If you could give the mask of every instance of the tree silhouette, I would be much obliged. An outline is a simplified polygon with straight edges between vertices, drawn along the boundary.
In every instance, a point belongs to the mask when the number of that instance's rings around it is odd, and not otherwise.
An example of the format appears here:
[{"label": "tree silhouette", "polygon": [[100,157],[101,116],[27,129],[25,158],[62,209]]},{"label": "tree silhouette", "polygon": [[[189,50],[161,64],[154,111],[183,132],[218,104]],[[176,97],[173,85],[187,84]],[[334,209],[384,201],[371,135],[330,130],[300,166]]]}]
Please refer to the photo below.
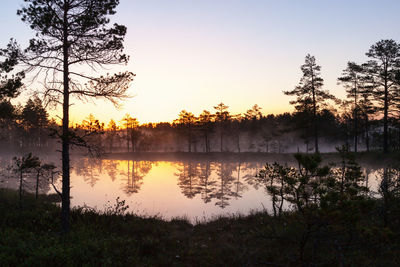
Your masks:
[{"label": "tree silhouette", "polygon": [[213,194],[213,197],[217,199],[218,201],[214,205],[218,206],[223,209],[228,206],[229,206],[229,201],[231,197],[235,195],[235,194],[232,190],[232,186],[234,182],[235,179],[232,174],[233,174],[233,170],[236,168],[234,164],[221,162],[219,167],[217,173],[219,177],[219,182],[216,186],[216,190]]},{"label": "tree silhouette", "polygon": [[14,157],[13,159],[13,163],[12,170],[19,175],[19,206],[22,207],[22,194],[24,182],[24,174],[28,173],[39,166],[40,166],[40,161],[38,157],[32,155],[32,153],[30,153],[25,156],[21,157]]},{"label": "tree silhouette", "polygon": [[22,80],[24,77],[24,72],[17,72],[13,69],[18,63],[18,61],[20,54],[19,48],[14,40],[11,40],[5,49],[0,49],[0,59],[5,59],[2,61],[0,61],[0,102],[13,98],[19,95],[21,87],[23,86]]},{"label": "tree silhouette", "polygon": [[107,137],[109,144],[109,150],[110,154],[113,150],[113,148],[116,135],[117,137],[117,132],[119,129],[119,127],[118,127],[113,119],[111,119],[107,127]]},{"label": "tree silhouette", "polygon": [[223,141],[224,127],[228,121],[230,117],[228,110],[229,107],[224,104],[222,102],[216,106],[214,106],[214,108],[216,111],[215,117],[215,121],[219,124],[220,132],[220,152],[223,152]]},{"label": "tree silhouette", "polygon": [[243,120],[242,114],[235,114],[237,115],[232,115],[231,118],[232,119],[230,123],[231,127],[231,134],[234,138],[235,144],[236,142],[237,152],[240,153],[241,151],[240,147],[240,143],[241,139],[240,139],[242,128],[242,118]]},{"label": "tree silhouette", "polygon": [[253,108],[247,110],[244,116],[246,120],[256,120],[261,118],[262,116],[261,109],[263,109],[256,104],[252,107]]},{"label": "tree silhouette", "polygon": [[199,176],[198,174],[199,182],[199,188],[202,200],[206,203],[210,202],[212,199],[212,193],[214,192],[215,188],[216,180],[211,178],[212,168],[209,160],[205,162],[200,162],[199,167]]},{"label": "tree silhouette", "polygon": [[62,132],[61,136],[62,144],[62,225],[64,233],[69,232],[70,196],[70,165],[69,150],[70,144],[69,117],[70,97],[74,96],[82,100],[101,97],[107,99],[116,104],[118,100],[127,97],[126,92],[134,74],[127,72],[97,77],[92,75],[88,72],[82,72],[82,68],[86,66],[95,71],[104,66],[128,62],[128,57],[122,53],[124,37],[126,33],[126,27],[118,24],[108,27],[110,21],[109,16],[114,14],[119,0],[103,0],[99,1],[85,0],[26,0],[24,7],[16,13],[21,16],[22,21],[26,22],[36,33],[36,37],[30,40],[29,46],[25,51],[22,61],[29,66],[29,70],[43,71],[45,90],[44,95],[50,100],[63,105]]},{"label": "tree silhouette", "polygon": [[4,138],[5,142],[7,145],[11,145],[12,141],[15,136],[11,133],[14,129],[15,124],[17,115],[16,113],[16,109],[9,100],[4,100],[0,102],[0,127],[3,131],[0,131],[0,139]]},{"label": "tree silhouette", "polygon": [[[18,96],[23,85],[22,80],[24,77],[24,72],[17,72],[13,69],[18,63],[19,49],[15,41],[12,39],[5,49],[0,49],[0,119],[1,127],[7,129],[5,130],[10,130],[11,126],[11,123],[15,116],[15,110],[13,106],[9,100]],[[8,137],[10,142],[11,136]],[[3,130],[2,133],[3,136]]]},{"label": "tree silhouette", "polygon": [[365,79],[364,75],[364,70],[362,66],[357,64],[353,62],[348,62],[347,67],[343,72],[342,76],[337,79],[345,86],[347,94],[347,98],[352,99],[350,100],[353,104],[353,110],[354,116],[353,114],[354,126],[354,151],[357,152],[358,136],[358,117],[360,106],[360,101],[363,99],[359,97],[363,93]]},{"label": "tree silhouette", "polygon": [[[94,115],[90,113],[89,116],[84,119],[81,124],[76,126],[74,133],[71,137],[71,141],[75,144],[88,148],[90,152],[93,151],[99,154],[102,148],[101,136],[104,134],[104,124],[94,117]],[[75,134],[78,132],[83,132],[79,134]]]},{"label": "tree silhouette", "polygon": [[400,69],[400,45],[393,40],[381,40],[371,46],[369,50],[366,54],[371,59],[365,65],[367,69],[368,75],[370,75],[372,79],[374,90],[375,99],[379,102],[379,110],[383,111],[383,149],[386,154],[389,149],[388,127],[390,107],[395,104],[393,100],[395,94],[398,89]]},{"label": "tree silhouette", "polygon": [[207,152],[211,152],[210,139],[210,135],[213,130],[213,126],[212,119],[213,121],[213,116],[209,111],[205,110],[203,110],[203,112],[199,115],[199,119],[198,122],[200,126],[201,132],[203,133],[204,141],[204,152],[209,153]]},{"label": "tree silhouette", "polygon": [[137,139],[139,138],[139,134],[138,129],[139,123],[137,119],[136,118],[132,118],[129,114],[126,114],[124,118],[122,120],[126,130],[127,145],[128,151],[129,152],[130,143],[131,143],[132,151],[132,152],[136,152],[136,147]]},{"label": "tree silhouette", "polygon": [[141,187],[143,184],[143,180],[146,175],[151,171],[152,167],[152,163],[149,161],[132,161],[132,166],[130,166],[130,160],[128,160],[127,169],[127,174],[126,183],[123,184],[123,189],[122,189],[126,195],[130,196],[132,194],[137,193],[140,191]]},{"label": "tree silhouette", "polygon": [[183,162],[181,167],[177,168],[177,172],[175,174],[178,178],[178,186],[181,188],[183,195],[190,199],[194,198],[196,195],[200,193],[201,189],[199,185],[198,168],[198,164],[194,162]]},{"label": "tree silhouette", "polygon": [[323,84],[323,80],[320,76],[321,67],[318,65],[316,63],[315,57],[308,54],[305,59],[305,64],[302,65],[301,68],[303,75],[298,86],[296,86],[294,90],[290,91],[284,91],[284,95],[295,96],[298,98],[294,101],[290,101],[290,104],[294,104],[296,109],[299,111],[308,110],[312,110],[314,129],[315,148],[315,152],[319,153],[318,140],[318,120],[317,115],[320,109],[324,104],[325,101],[330,99],[333,100],[336,98],[327,91],[322,89]]},{"label": "tree silhouette", "polygon": [[190,112],[185,111],[187,110],[183,110],[179,113],[179,117],[175,122],[179,124],[185,131],[185,135],[187,136],[188,148],[188,152],[192,152],[193,134],[193,129],[196,122],[196,117]]},{"label": "tree silhouette", "polygon": [[22,111],[21,118],[25,129],[28,133],[28,136],[32,139],[37,133],[37,137],[36,139],[39,149],[42,145],[42,130],[48,123],[48,114],[44,107],[43,108],[42,102],[38,97],[34,97],[33,100],[31,99],[28,100]]}]

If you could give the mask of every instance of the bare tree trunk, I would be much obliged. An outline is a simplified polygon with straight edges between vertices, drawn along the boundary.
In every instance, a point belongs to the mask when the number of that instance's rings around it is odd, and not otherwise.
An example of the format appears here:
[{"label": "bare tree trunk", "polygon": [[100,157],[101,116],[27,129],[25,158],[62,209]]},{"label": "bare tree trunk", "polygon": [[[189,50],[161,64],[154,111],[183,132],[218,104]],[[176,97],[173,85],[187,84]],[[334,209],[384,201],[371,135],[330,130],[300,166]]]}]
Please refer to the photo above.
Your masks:
[{"label": "bare tree trunk", "polygon": [[205,140],[205,151],[206,153],[209,152],[208,149],[208,137],[207,133],[204,134]]},{"label": "bare tree trunk", "polygon": [[315,153],[319,153],[318,140],[318,131],[317,114],[316,100],[314,84],[314,79],[312,76],[312,82],[313,104],[313,112],[314,128],[315,146]]},{"label": "bare tree trunk", "polygon": [[222,126],[221,124],[220,133],[220,152],[223,152],[223,133]]},{"label": "bare tree trunk", "polygon": [[69,220],[70,214],[70,169],[69,146],[69,79],[69,61],[68,63],[69,56],[68,27],[67,23],[68,19],[67,17],[68,11],[68,3],[64,3],[64,12],[63,45],[63,84],[64,88],[63,95],[63,109],[62,132],[62,170],[63,174],[62,181],[62,209],[61,213],[62,227],[64,233],[68,233],[70,228],[70,224]]},{"label": "bare tree trunk", "polygon": [[130,136],[129,129],[128,126],[126,130],[127,130],[127,135],[126,133],[127,139],[127,152],[130,152]]},{"label": "bare tree trunk", "polygon": [[109,152],[112,153],[113,147],[113,141],[114,137],[113,134],[110,134],[110,141]]},{"label": "bare tree trunk", "polygon": [[39,180],[40,172],[37,172],[36,179],[35,198],[37,201],[38,197],[39,182]]},{"label": "bare tree trunk", "polygon": [[23,178],[23,173],[21,169],[20,173],[20,177],[19,190],[19,207],[22,208],[22,194]]},{"label": "bare tree trunk", "polygon": [[242,152],[240,150],[240,134],[238,129],[237,138],[237,145],[238,153]]},{"label": "bare tree trunk", "polygon": [[387,71],[385,68],[385,75],[384,94],[384,116],[383,120],[384,126],[383,147],[384,154],[388,152],[388,103],[388,86],[387,75]]},{"label": "bare tree trunk", "polygon": [[354,121],[354,133],[355,131],[354,136],[354,152],[357,153],[357,149],[358,137],[358,122],[357,118],[358,114],[357,113],[357,109],[355,109],[354,116],[355,116]]},{"label": "bare tree trunk", "polygon": [[189,124],[188,133],[188,152],[191,152],[192,140],[191,130],[191,126]]},{"label": "bare tree trunk", "polygon": [[365,115],[365,123],[366,139],[366,147],[368,153],[370,151],[369,142],[369,124],[368,115]]}]

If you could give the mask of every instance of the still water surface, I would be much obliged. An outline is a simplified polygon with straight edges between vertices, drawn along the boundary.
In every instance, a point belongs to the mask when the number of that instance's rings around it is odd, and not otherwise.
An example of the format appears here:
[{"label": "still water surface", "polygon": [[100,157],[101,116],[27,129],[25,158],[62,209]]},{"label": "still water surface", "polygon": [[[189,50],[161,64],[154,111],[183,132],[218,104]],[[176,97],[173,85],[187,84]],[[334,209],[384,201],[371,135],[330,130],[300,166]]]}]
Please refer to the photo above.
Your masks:
[{"label": "still water surface", "polygon": [[[71,178],[71,206],[87,206],[101,210],[113,205],[118,197],[129,205],[129,211],[139,215],[150,216],[156,215],[166,219],[178,217],[185,217],[192,221],[209,219],[215,216],[241,213],[245,215],[255,210],[266,210],[271,211],[271,200],[265,189],[265,185],[259,182],[255,177],[259,170],[263,168],[265,161],[248,161],[242,162],[234,161],[200,160],[159,161],[99,159],[74,157],[72,161]],[[382,168],[362,166],[362,170],[366,178],[365,183],[372,191],[376,191],[379,180],[383,172]],[[9,178],[2,182],[0,186],[18,189],[17,179]],[[42,187],[42,193],[53,193],[51,186],[47,184]],[[27,190],[32,189],[34,184],[32,180],[27,179]],[[0,165],[6,166],[7,161],[3,160]],[[61,188],[61,182],[58,180],[58,187]]]},{"label": "still water surface", "polygon": [[263,186],[255,182],[255,175],[264,164],[259,162],[239,162],[181,161],[147,161],[92,159],[85,158],[74,162],[71,174],[71,182],[72,206],[79,206],[86,205],[100,209],[115,202],[115,198],[119,197],[127,202],[130,211],[143,215],[159,215],[166,219],[177,217],[186,217],[192,220],[208,218],[219,215],[237,213],[246,214],[253,210],[259,210],[269,206],[270,199],[266,194]]},{"label": "still water surface", "polygon": [[[258,182],[255,176],[258,172],[264,166],[265,162],[234,162],[197,160],[185,161],[147,161],[96,159],[85,158],[74,161],[71,178],[72,190],[72,205],[77,206],[87,205],[101,210],[106,206],[115,203],[115,199],[119,197],[127,202],[130,211],[142,215],[158,215],[166,219],[177,217],[185,217],[193,221],[207,219],[220,215],[239,214],[247,214],[254,210],[271,210],[271,200],[265,189],[265,185]],[[363,172],[366,177],[365,183],[374,191],[377,186],[382,169],[372,169],[363,167]]]}]

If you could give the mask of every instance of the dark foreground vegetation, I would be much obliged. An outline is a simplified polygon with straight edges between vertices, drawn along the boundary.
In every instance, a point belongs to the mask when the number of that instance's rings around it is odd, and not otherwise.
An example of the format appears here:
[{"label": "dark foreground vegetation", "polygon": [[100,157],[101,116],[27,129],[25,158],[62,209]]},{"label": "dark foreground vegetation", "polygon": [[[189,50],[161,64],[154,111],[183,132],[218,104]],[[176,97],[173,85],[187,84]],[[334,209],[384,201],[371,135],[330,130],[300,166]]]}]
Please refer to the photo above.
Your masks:
[{"label": "dark foreground vegetation", "polygon": [[16,192],[1,190],[0,200],[1,222],[0,239],[0,261],[2,266],[80,266],[84,265],[95,266],[105,265],[110,266],[160,265],[171,266],[255,266],[259,265],[284,266],[302,265],[349,266],[397,266],[400,261],[400,229],[396,227],[400,213],[395,213],[397,223],[393,222],[392,227],[383,227],[380,215],[380,201],[375,200],[353,203],[353,208],[360,209],[356,215],[343,213],[339,210],[326,214],[326,220],[332,220],[329,227],[323,227],[316,236],[313,232],[304,248],[303,260],[300,257],[299,246],[303,239],[305,226],[299,212],[288,212],[277,218],[264,213],[256,213],[245,217],[235,216],[228,218],[219,218],[210,222],[202,222],[193,226],[183,219],[174,220],[167,222],[157,218],[141,218],[130,214],[124,215],[120,209],[111,209],[104,214],[85,209],[76,209],[71,212],[72,227],[69,236],[64,239],[60,234],[60,208],[43,199],[35,201],[33,196],[25,196],[25,206],[19,210]]},{"label": "dark foreground vegetation", "polygon": [[400,259],[400,230],[398,226],[400,217],[400,172],[396,166],[382,170],[382,179],[376,193],[371,192],[364,186],[360,168],[346,147],[337,148],[342,161],[334,168],[323,164],[319,154],[295,154],[299,167],[290,167],[276,163],[266,165],[254,179],[262,180],[272,199],[272,208],[245,216],[237,215],[205,221],[200,220],[193,224],[183,217],[167,221],[157,217],[141,217],[127,213],[125,202],[118,199],[101,212],[87,207],[71,209],[71,231],[66,235],[60,227],[60,207],[50,201],[59,200],[59,195],[38,196],[25,193],[20,204],[18,192],[0,188],[0,261],[2,266],[32,265],[67,266],[208,266],[398,266]]}]

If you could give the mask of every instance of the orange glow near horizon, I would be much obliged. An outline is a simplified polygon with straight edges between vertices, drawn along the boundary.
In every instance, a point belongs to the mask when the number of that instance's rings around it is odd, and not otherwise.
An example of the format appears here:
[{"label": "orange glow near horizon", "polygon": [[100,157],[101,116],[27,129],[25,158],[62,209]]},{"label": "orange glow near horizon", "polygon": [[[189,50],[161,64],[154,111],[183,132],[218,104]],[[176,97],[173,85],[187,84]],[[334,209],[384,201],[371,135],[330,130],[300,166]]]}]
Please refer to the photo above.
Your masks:
[{"label": "orange glow near horizon", "polygon": [[[296,2],[274,1],[237,1],[233,4],[226,1],[213,1],[209,0],[188,2],[179,0],[163,1],[158,0],[150,1],[124,0],[118,5],[116,14],[110,17],[112,23],[126,25],[125,52],[131,58],[127,66],[106,66],[105,72],[113,73],[126,70],[137,74],[128,92],[133,97],[123,102],[123,106],[119,111],[111,104],[101,100],[85,103],[75,100],[70,108],[70,119],[72,123],[81,123],[90,113],[106,125],[113,118],[118,125],[126,113],[138,119],[140,123],[172,122],[183,109],[198,115],[204,110],[214,113],[213,107],[221,102],[228,106],[231,114],[244,113],[255,104],[261,106],[263,114],[279,114],[293,111],[293,107],[288,104],[291,98],[284,95],[282,91],[291,90],[298,84],[301,77],[300,67],[307,53],[314,55],[321,66],[321,75],[324,80],[324,88],[339,98],[345,98],[345,89],[336,82],[349,60],[360,63],[367,61],[365,53],[377,40],[385,38],[400,40],[400,32],[390,25],[398,24],[399,18],[395,11],[400,3],[364,5],[363,12],[359,12],[359,5],[340,1],[323,2],[319,1]],[[10,37],[15,38],[24,49],[35,33],[15,15],[21,1],[4,0],[1,20],[12,27],[1,27],[0,47],[5,47]],[[19,102],[23,105],[34,89],[40,90],[40,80],[37,85],[13,103]],[[51,117],[63,117],[59,109],[49,111]]]},{"label": "orange glow near horizon", "polygon": [[[177,111],[176,114],[172,114],[171,116],[165,116],[161,117],[156,113],[154,117],[150,115],[148,116],[141,116],[137,114],[133,113],[129,113],[126,109],[116,110],[118,109],[113,110],[111,107],[106,110],[99,109],[97,105],[93,104],[89,104],[79,104],[83,106],[78,109],[80,110],[75,110],[73,105],[70,111],[70,124],[73,125],[82,123],[83,120],[87,119],[90,114],[91,114],[102,123],[107,127],[109,122],[113,119],[117,125],[117,126],[121,127],[123,123],[122,120],[125,115],[128,114],[132,117],[137,118],[140,124],[141,125],[151,123],[159,123],[166,122],[171,123],[178,118],[179,113],[183,108]],[[289,105],[273,110],[269,110],[262,108],[261,112],[265,116],[271,114],[276,115],[281,114],[287,112],[292,112],[293,108]],[[49,113],[50,118],[54,118],[57,123],[61,123],[62,114],[59,109],[55,110],[50,110]],[[239,114],[243,114],[255,104],[257,104],[256,102],[252,105],[244,108],[240,110],[236,109],[232,109],[229,107],[228,111],[233,115]],[[207,108],[201,109],[197,112],[189,109],[186,110],[192,112],[195,116],[199,116],[203,110],[209,110],[212,114],[216,112],[212,106],[211,108]],[[100,106],[108,105],[103,103]]]}]

